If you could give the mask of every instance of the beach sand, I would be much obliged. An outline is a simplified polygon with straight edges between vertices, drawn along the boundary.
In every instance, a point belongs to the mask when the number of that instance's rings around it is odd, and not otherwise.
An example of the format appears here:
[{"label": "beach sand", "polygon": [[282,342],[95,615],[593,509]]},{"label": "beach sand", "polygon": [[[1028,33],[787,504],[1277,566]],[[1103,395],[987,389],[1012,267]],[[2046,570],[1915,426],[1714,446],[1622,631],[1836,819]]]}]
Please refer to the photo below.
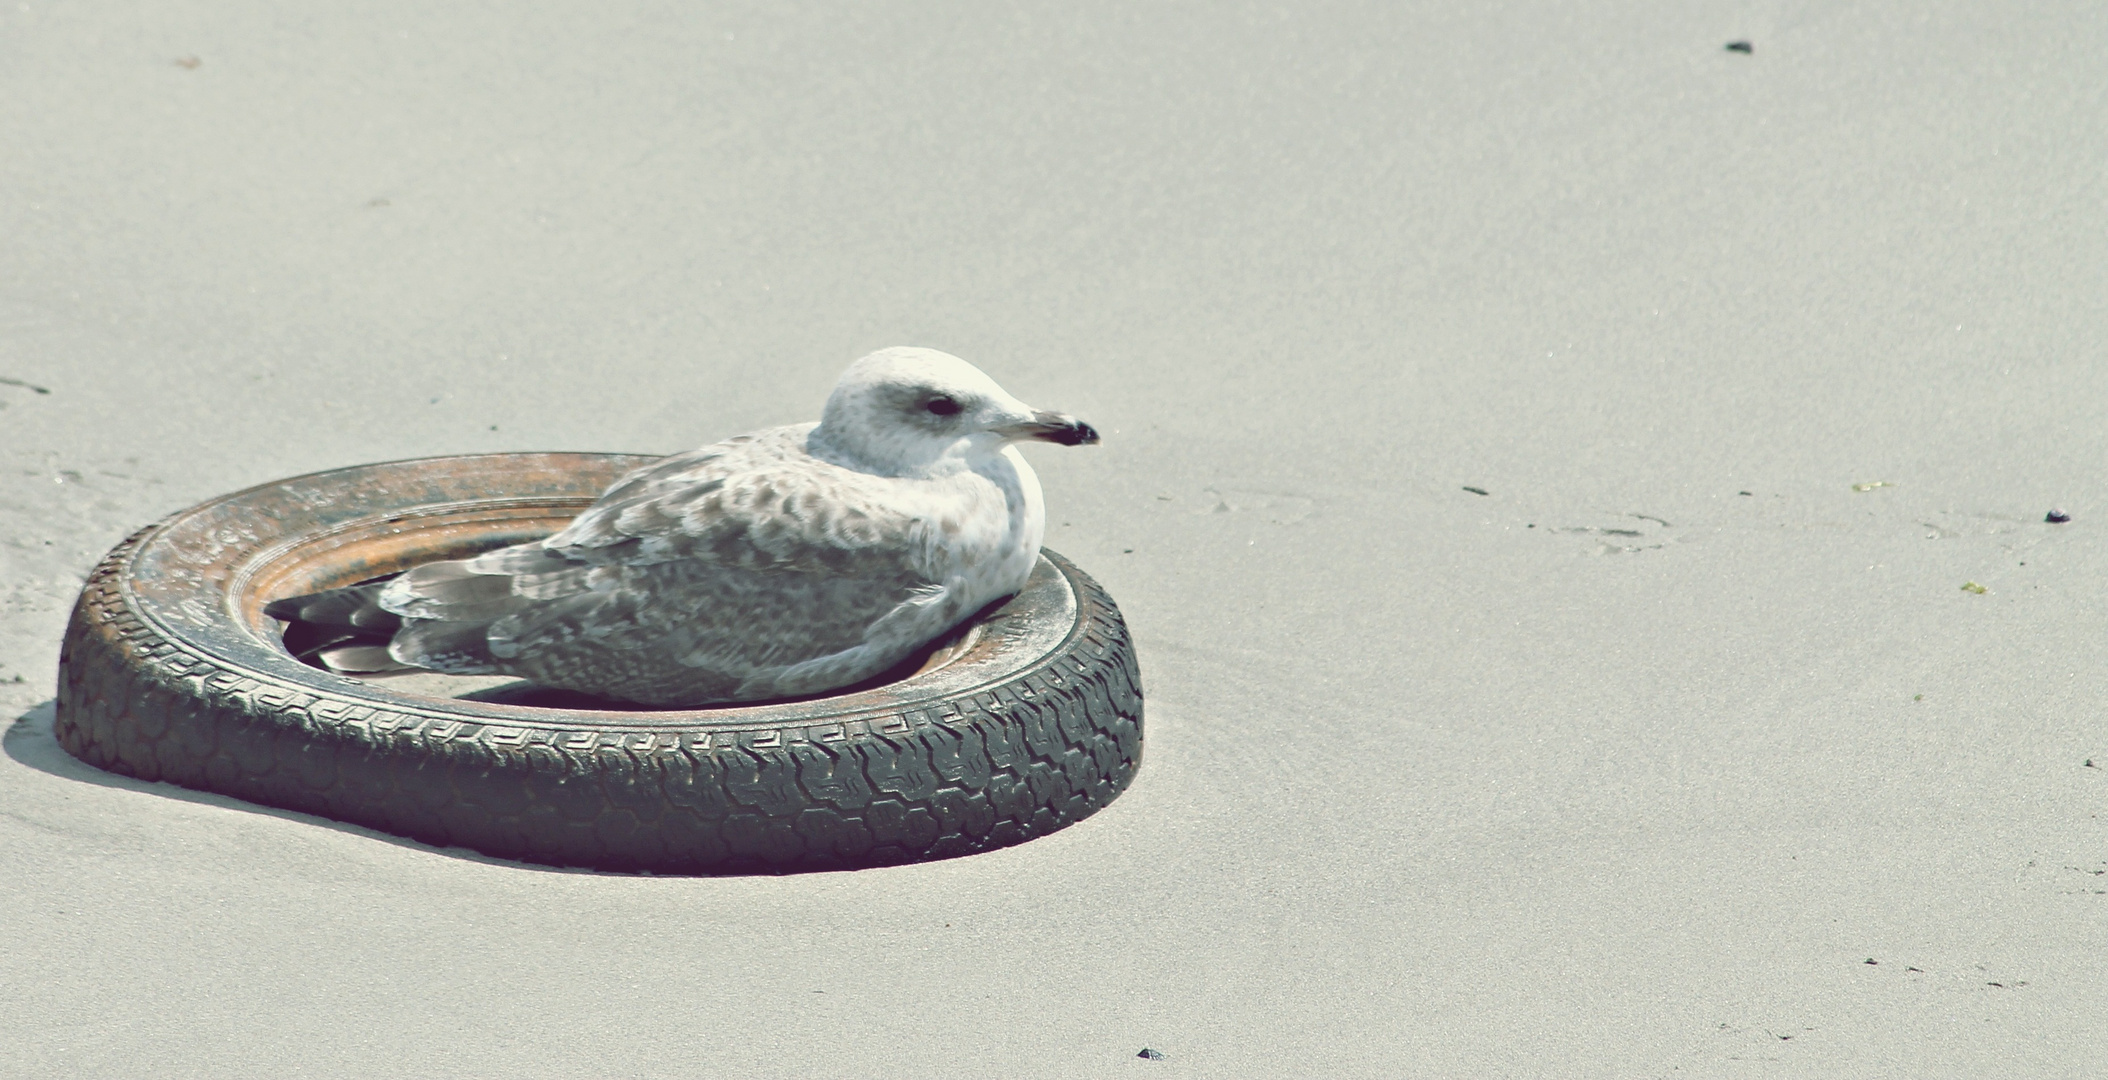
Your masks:
[{"label": "beach sand", "polygon": [[[2102,197],[2108,12],[2095,5],[1704,3],[791,7],[27,3],[0,16],[0,716],[11,720],[0,765],[0,1075],[98,1077],[2058,1076],[2091,1074],[2108,1048],[2108,722],[2103,722],[2108,248]],[[84,767],[50,738],[57,645],[81,576],[128,531],[199,500],[273,478],[361,462],[497,449],[675,451],[756,427],[811,419],[850,358],[895,343],[957,352],[1021,397],[1096,424],[1103,447],[1028,449],[1052,510],[1048,542],[1107,585],[1135,632],[1148,697],[1146,758],[1134,787],[1098,815],[1048,838],[971,858],[846,873],[675,880],[515,866]]]}]

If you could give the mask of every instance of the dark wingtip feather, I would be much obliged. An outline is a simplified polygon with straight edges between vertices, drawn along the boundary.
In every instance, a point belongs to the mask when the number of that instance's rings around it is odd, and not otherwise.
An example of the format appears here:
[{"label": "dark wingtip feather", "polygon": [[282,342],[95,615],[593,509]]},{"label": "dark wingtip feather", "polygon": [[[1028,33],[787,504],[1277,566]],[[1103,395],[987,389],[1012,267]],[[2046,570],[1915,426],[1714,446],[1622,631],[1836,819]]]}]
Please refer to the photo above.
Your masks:
[{"label": "dark wingtip feather", "polygon": [[318,626],[351,628],[370,631],[391,631],[400,626],[401,618],[379,607],[380,584],[376,583],[329,590],[276,600],[265,606],[263,614],[287,623],[304,623]]},{"label": "dark wingtip feather", "polygon": [[307,597],[288,597],[269,602],[262,611],[267,617],[286,622],[299,621],[301,608]]},{"label": "dark wingtip feather", "polygon": [[346,644],[319,650],[316,656],[329,670],[344,674],[375,674],[411,670],[410,666],[394,660],[385,644]]}]

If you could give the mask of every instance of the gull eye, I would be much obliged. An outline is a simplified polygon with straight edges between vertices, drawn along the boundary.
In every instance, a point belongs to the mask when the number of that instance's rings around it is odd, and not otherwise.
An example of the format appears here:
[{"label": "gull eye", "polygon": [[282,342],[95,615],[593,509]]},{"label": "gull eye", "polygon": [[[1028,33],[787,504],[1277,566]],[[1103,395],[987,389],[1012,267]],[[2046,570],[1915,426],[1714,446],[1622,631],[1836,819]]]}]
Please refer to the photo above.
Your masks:
[{"label": "gull eye", "polygon": [[944,396],[938,396],[928,401],[924,407],[929,413],[939,416],[951,416],[961,412],[961,405],[954,399]]}]

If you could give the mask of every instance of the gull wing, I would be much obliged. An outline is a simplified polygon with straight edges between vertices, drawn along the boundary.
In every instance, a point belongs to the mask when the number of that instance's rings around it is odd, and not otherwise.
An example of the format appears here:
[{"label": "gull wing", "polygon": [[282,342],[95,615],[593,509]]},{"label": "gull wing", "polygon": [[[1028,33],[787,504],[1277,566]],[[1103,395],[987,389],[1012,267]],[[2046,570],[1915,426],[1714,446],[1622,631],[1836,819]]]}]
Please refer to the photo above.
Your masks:
[{"label": "gull wing", "polygon": [[445,671],[504,671],[551,685],[621,687],[624,696],[651,701],[674,682],[687,686],[716,679],[732,688],[756,673],[854,649],[888,614],[942,591],[918,566],[924,526],[900,507],[896,483],[821,462],[803,452],[808,424],[742,437],[653,463],[625,477],[562,531],[542,542],[501,549],[466,560],[423,565],[388,584],[381,606],[414,621],[396,638],[391,652],[402,661]]}]

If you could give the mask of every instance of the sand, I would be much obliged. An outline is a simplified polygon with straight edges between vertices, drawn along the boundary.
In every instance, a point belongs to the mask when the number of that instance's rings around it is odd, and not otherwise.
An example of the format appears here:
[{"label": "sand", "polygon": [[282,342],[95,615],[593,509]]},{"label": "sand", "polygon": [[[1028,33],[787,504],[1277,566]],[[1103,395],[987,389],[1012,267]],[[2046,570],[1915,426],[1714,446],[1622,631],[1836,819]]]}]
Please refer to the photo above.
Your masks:
[{"label": "sand", "polygon": [[[2084,1076],[2108,1050],[2108,724],[2103,724],[2108,245],[2101,192],[2108,16],[2098,5],[1864,3],[875,6],[98,4],[22,3],[0,23],[0,717],[13,719],[0,763],[0,1075],[32,1077]],[[1054,514],[1049,543],[1106,583],[1135,630],[1148,697],[1148,755],[1135,787],[1086,823],[1023,846],[943,863],[807,876],[676,879],[569,873],[496,862],[79,766],[49,736],[58,637],[80,576],[127,531],[211,495],[285,475],[374,460],[511,448],[669,452],[763,425],[810,419],[849,358],[900,342],[960,353],[1023,398],[1094,422],[1102,448],[1030,450]]]}]

